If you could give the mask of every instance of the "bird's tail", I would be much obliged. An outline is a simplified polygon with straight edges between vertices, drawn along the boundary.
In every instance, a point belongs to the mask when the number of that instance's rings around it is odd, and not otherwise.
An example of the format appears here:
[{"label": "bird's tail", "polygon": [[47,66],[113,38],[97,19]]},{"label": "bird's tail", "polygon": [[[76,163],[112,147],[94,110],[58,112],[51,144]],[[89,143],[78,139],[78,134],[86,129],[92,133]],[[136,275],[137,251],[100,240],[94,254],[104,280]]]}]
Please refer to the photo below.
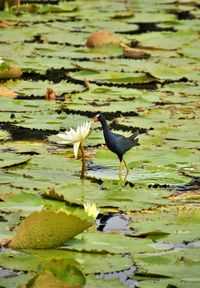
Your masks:
[{"label": "bird's tail", "polygon": [[130,137],[133,142],[134,142],[134,146],[136,146],[140,145],[139,142],[138,134],[139,136],[139,130],[136,130]]}]

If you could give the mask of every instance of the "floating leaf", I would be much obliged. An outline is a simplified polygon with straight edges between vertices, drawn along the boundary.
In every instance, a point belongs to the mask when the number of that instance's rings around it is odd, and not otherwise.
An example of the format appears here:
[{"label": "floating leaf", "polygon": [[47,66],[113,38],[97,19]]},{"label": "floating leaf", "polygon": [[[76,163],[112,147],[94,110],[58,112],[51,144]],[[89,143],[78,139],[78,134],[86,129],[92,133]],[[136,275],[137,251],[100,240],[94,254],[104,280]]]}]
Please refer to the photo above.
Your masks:
[{"label": "floating leaf", "polygon": [[55,247],[61,245],[68,240],[86,229],[93,224],[94,217],[90,217],[84,212],[78,212],[69,213],[68,211],[62,210],[55,211],[51,210],[41,210],[43,211],[33,213],[25,219],[23,223],[20,225],[16,235],[11,242],[9,247],[16,248],[32,248],[36,249],[47,248]]},{"label": "floating leaf", "polygon": [[0,72],[0,79],[6,79],[15,78],[19,78],[22,74],[22,72],[20,68],[16,67],[10,67],[10,68],[6,70],[6,69],[2,71],[1,69]]},{"label": "floating leaf", "polygon": [[0,86],[0,95],[1,97],[16,98],[16,97],[18,94],[13,91],[5,86]]},{"label": "floating leaf", "polygon": [[[186,167],[199,169],[199,165],[196,158],[196,151],[191,151],[188,149],[178,149],[174,151],[161,149],[153,150],[147,147],[138,146],[128,152],[124,157],[128,161],[130,170],[128,175],[127,180],[133,183],[164,184],[168,184],[185,183],[189,182],[189,178],[181,174],[177,169],[186,168]],[[109,180],[117,180],[118,178],[117,172],[119,165],[119,161],[117,157],[111,152],[107,150],[98,151],[94,160],[95,165],[100,166],[101,169],[96,168],[88,170],[88,175],[93,178],[100,179]]]},{"label": "floating leaf", "polygon": [[[118,210],[123,211],[138,211],[142,209],[147,209],[155,207],[162,204],[165,205],[171,203],[165,198],[173,193],[172,191],[155,189],[149,189],[144,186],[136,187],[122,186],[110,180],[106,181],[105,178],[111,178],[108,170],[105,169],[103,172],[104,177],[104,182],[103,189],[99,189],[96,185],[88,182],[83,183],[76,183],[66,184],[59,186],[57,192],[64,197],[65,201],[66,201],[72,204],[77,204],[81,205],[82,198],[86,202],[92,202],[94,198],[96,204],[97,202],[98,207],[106,208],[107,207],[120,209]],[[113,169],[113,174],[115,173],[117,179],[117,171]],[[92,175],[92,171],[88,174]],[[97,193],[94,196],[94,191]],[[96,171],[94,170],[94,176]]]},{"label": "floating leaf", "polygon": [[0,129],[0,141],[8,140],[10,137],[10,136],[9,132],[8,132],[4,130]]},{"label": "floating leaf", "polygon": [[0,160],[0,168],[7,168],[9,167],[18,165],[23,164],[29,161],[32,158],[28,155],[21,155],[9,152],[3,152],[5,153],[1,153]]},{"label": "floating leaf", "polygon": [[101,253],[110,253],[114,254],[131,253],[131,254],[154,251],[155,249],[152,241],[148,239],[139,240],[135,238],[131,238],[118,235],[107,234],[99,233],[86,233],[88,234],[78,236],[75,238],[69,241],[66,245],[61,248],[65,250],[78,251],[82,251],[96,253],[96,252]]},{"label": "floating leaf", "polygon": [[17,273],[19,274],[15,273],[18,275],[12,275],[12,277],[4,277],[6,278],[1,277],[0,281],[0,285],[7,288],[12,287],[16,288],[20,287],[22,288],[24,284],[25,283],[26,283],[35,276],[35,273],[31,272],[26,273],[20,272]]},{"label": "floating leaf", "polygon": [[155,211],[155,213],[150,214],[138,215],[133,219],[135,220],[131,223],[130,227],[138,231],[132,235],[136,237],[146,236],[152,239],[156,239],[160,242],[171,243],[171,242],[178,243],[182,243],[188,241],[193,241],[198,238],[198,232],[200,228],[199,222],[200,214],[200,210],[197,208],[193,208],[185,210],[168,209],[165,211]]},{"label": "floating leaf", "polygon": [[105,45],[112,44],[114,44],[119,45],[122,41],[110,31],[106,30],[99,30],[101,31],[93,32],[88,38],[86,44],[87,47],[92,48],[101,47]]},{"label": "floating leaf", "polygon": [[178,287],[183,287],[178,284],[185,281],[187,284],[195,282],[198,283],[200,280],[198,270],[199,264],[199,254],[200,250],[195,248],[195,257],[194,254],[194,250],[191,248],[186,249],[188,250],[184,249],[179,251],[177,250],[165,253],[161,255],[140,255],[136,256],[136,264],[139,267],[137,271],[138,275],[161,277],[168,277],[172,278],[168,280],[168,284],[169,283],[176,285],[177,282]]}]

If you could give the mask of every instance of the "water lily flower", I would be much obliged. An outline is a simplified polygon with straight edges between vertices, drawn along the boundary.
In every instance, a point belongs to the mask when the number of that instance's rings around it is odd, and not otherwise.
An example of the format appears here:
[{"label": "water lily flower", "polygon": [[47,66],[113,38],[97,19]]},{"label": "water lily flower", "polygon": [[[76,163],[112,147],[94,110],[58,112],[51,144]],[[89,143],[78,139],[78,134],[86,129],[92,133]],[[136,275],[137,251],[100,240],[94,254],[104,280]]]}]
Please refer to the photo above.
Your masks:
[{"label": "water lily flower", "polygon": [[74,146],[74,154],[76,159],[78,155],[78,151],[80,144],[82,144],[84,140],[88,137],[90,132],[91,122],[86,122],[79,126],[78,126],[76,131],[72,128],[69,129],[71,130],[64,132],[66,133],[59,133],[58,136],[63,139],[65,140],[58,143],[65,144],[71,144],[71,142]]},{"label": "water lily flower", "polygon": [[5,61],[1,58],[3,57],[0,57],[0,65]]},{"label": "water lily flower", "polygon": [[88,216],[92,216],[95,220],[98,214],[99,214],[99,210],[97,208],[95,203],[91,204],[90,203],[86,203],[85,205],[84,203],[84,207],[86,214],[87,212]]},{"label": "water lily flower", "polygon": [[85,178],[84,177],[85,169],[85,155],[83,143],[84,141],[89,135],[90,134],[91,122],[86,122],[79,126],[78,126],[76,130],[75,130],[72,128],[64,133],[59,133],[58,136],[64,140],[59,142],[61,144],[73,144],[74,150],[74,155],[77,160],[79,147],[80,147],[82,155],[82,168],[81,179]]}]

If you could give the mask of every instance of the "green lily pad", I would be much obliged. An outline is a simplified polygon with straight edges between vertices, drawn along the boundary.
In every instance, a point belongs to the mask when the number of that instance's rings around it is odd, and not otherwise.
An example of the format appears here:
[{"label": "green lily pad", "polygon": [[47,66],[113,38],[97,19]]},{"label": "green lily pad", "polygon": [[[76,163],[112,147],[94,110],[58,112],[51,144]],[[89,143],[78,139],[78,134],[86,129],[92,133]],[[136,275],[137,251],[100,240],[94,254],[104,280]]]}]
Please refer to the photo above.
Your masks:
[{"label": "green lily pad", "polygon": [[[1,116],[0,121],[3,122],[6,116],[5,112],[8,114],[7,117],[9,120],[10,115],[8,112],[12,113],[19,112],[19,113],[26,112],[45,111],[49,111],[48,110],[52,113],[57,109],[60,108],[60,103],[58,102],[57,104],[56,102],[52,104],[52,101],[41,100],[37,101],[38,100],[32,100],[31,102],[28,100],[11,99],[5,98],[0,98],[0,110],[2,115]],[[15,119],[11,117],[11,120],[18,120],[16,119]],[[19,119],[20,118],[20,114],[18,114]]]},{"label": "green lily pad", "polygon": [[74,47],[69,47],[71,46],[65,47],[62,46],[49,44],[45,45],[37,44],[36,47],[35,51],[34,49],[33,56],[43,55],[43,57],[66,57],[67,60],[69,56],[71,59],[78,58],[83,58],[87,57],[88,58],[93,59],[97,57],[103,57],[108,56],[106,57],[113,56],[118,56],[123,54],[123,51],[121,47],[117,45],[107,45],[100,48],[89,49],[84,47],[85,48],[78,48],[74,49]]},{"label": "green lily pad", "polygon": [[131,83],[135,84],[148,83],[156,80],[155,79],[154,77],[146,74],[147,73],[133,73],[113,72],[105,72],[101,73],[98,71],[84,70],[79,72],[70,73],[71,77],[75,79],[81,79],[85,78],[90,81],[94,81],[102,83]]},{"label": "green lily pad", "polygon": [[84,253],[67,251],[55,249],[23,250],[16,250],[6,249],[0,256],[0,263],[2,267],[13,269],[16,269],[24,271],[32,271],[37,272],[40,264],[46,265],[51,262],[52,259],[65,259],[70,264],[76,267],[86,274],[102,273],[119,271],[124,270],[129,268],[133,265],[133,261],[132,257],[122,257],[122,255],[113,255],[97,253]]},{"label": "green lily pad", "polygon": [[10,136],[9,132],[8,132],[4,130],[0,129],[0,141],[4,141],[9,139],[10,137]]},{"label": "green lily pad", "polygon": [[[77,126],[78,123],[83,122],[89,118],[77,115],[72,115],[68,114],[68,115],[64,112],[60,114],[56,113],[53,111],[46,111],[48,112],[43,111],[45,112],[31,113],[25,114],[20,117],[20,123],[16,123],[15,127],[16,126],[31,129],[45,130],[58,131],[62,129],[68,130],[71,127]],[[20,115],[16,116],[17,120]]]},{"label": "green lily pad", "polygon": [[166,279],[155,277],[156,278],[152,277],[150,279],[139,277],[135,277],[136,280],[138,280],[137,285],[138,288],[151,288],[155,287],[160,288],[164,288],[171,285],[175,287],[185,288],[189,287],[194,288],[198,288],[198,284],[199,280],[197,279],[185,280],[187,281],[183,280]]},{"label": "green lily pad", "polygon": [[10,287],[17,288],[24,284],[25,283],[26,283],[35,276],[35,273],[31,272],[27,272],[29,273],[23,273],[10,277],[4,277],[6,278],[1,277],[0,280],[0,285],[3,287]]},{"label": "green lily pad", "polygon": [[31,158],[30,156],[24,155],[20,155],[13,153],[7,152],[3,152],[5,153],[1,153],[0,160],[0,168],[7,168],[13,166],[20,165],[28,162]]},{"label": "green lily pad", "polygon": [[39,212],[35,212],[26,218],[18,228],[16,236],[14,237],[9,245],[13,248],[35,248],[33,249],[50,248],[55,247],[63,244],[64,242],[78,234],[93,224],[93,218],[88,216],[87,214],[77,210],[71,213],[66,210],[62,209],[57,211],[49,210],[43,210]]},{"label": "green lily pad", "polygon": [[[81,62],[76,62],[78,66],[85,70],[90,69],[94,69],[95,68],[94,73],[96,70],[96,75],[87,75],[87,71],[84,72],[87,78],[93,80],[95,76],[98,80],[102,78],[103,76],[97,74],[97,72],[103,72],[106,77],[108,74],[109,80],[112,76],[112,82],[120,81],[114,78],[119,78],[118,75],[120,76],[124,75],[131,84],[133,79],[131,79],[131,75],[133,78],[139,70],[140,73],[145,72],[152,76],[153,78],[161,81],[164,80],[179,80],[185,77],[192,77],[191,67],[190,63],[180,68],[179,65],[174,66],[174,61],[168,59],[167,63],[158,63],[154,60],[135,60],[134,62],[127,59],[113,59],[99,60],[95,59],[88,62],[80,61]],[[80,75],[81,72],[75,74],[76,77]],[[105,73],[106,71],[110,71],[109,73]],[[122,74],[119,72],[123,71]],[[113,72],[111,75],[111,70]]]},{"label": "green lily pad", "polygon": [[0,98],[0,103],[2,104],[1,109],[2,112],[0,117],[0,121],[5,123],[9,123],[11,122],[18,127],[23,127],[23,128],[43,130],[58,131],[61,129],[65,129],[66,130],[78,124],[88,118],[83,116],[70,114],[61,111],[60,113],[54,110],[61,108],[61,103],[57,103],[51,104],[55,101],[51,101],[39,100],[41,101],[33,100],[31,102],[28,100],[16,100],[10,101],[6,99]]},{"label": "green lily pad", "polygon": [[118,235],[107,234],[99,233],[88,233],[76,237],[65,244],[61,249],[73,251],[83,251],[95,253],[110,253],[115,254],[130,253],[132,254],[152,251],[156,249],[153,244],[153,242],[146,239],[140,240],[133,238],[126,237]]},{"label": "green lily pad", "polygon": [[70,94],[73,92],[78,92],[84,89],[82,86],[77,84],[77,85],[69,83],[66,83],[66,81],[62,81],[58,83],[55,83],[47,81],[31,81],[17,80],[15,81],[7,81],[4,85],[9,88],[13,89],[13,87],[15,91],[18,95],[18,97],[29,97],[34,96],[42,98],[45,98],[45,95],[47,88],[51,88],[54,90],[58,97],[65,94]]},{"label": "green lily pad", "polygon": [[185,211],[172,209],[168,209],[165,211],[159,211],[153,214],[138,215],[134,218],[134,222],[129,226],[137,231],[133,236],[137,237],[142,235],[153,239],[157,239],[157,241],[162,242],[169,243],[173,242],[178,243],[189,241],[194,241],[192,240],[198,239],[199,223],[199,208],[192,208]]},{"label": "green lily pad", "polygon": [[153,32],[145,33],[138,35],[134,35],[134,39],[138,40],[142,46],[150,47],[155,48],[171,50],[177,49],[184,46],[184,45],[188,45],[189,43],[195,41],[195,32],[194,34],[189,31],[179,31],[175,33],[171,32],[167,32],[166,31],[162,32]]},{"label": "green lily pad", "polygon": [[112,287],[119,288],[124,288],[124,284],[122,283],[117,279],[104,279],[100,277],[91,275],[90,275],[86,277],[86,281],[87,285],[88,288],[94,288],[92,287],[97,286],[99,288],[108,288]]},{"label": "green lily pad", "polygon": [[66,100],[62,107],[64,111],[65,109],[71,109],[78,112],[81,111],[87,111],[95,113],[99,113],[118,112],[136,111],[143,106],[143,108],[151,107],[155,101],[159,101],[162,95],[158,93],[148,93],[144,90],[131,89],[127,89],[122,87],[109,87],[103,86],[99,87],[92,83],[89,83],[90,90],[80,93],[75,94],[68,100]]},{"label": "green lily pad", "polygon": [[[165,205],[169,204],[169,201],[165,198],[170,195],[174,192],[171,191],[155,189],[149,189],[144,186],[132,188],[127,186],[125,187],[119,184],[109,181],[105,182],[102,189],[98,189],[97,185],[86,182],[83,184],[74,183],[62,185],[57,187],[57,191],[58,195],[62,195],[66,201],[72,204],[81,204],[84,198],[84,202],[91,202],[95,201],[98,207],[110,207],[117,208],[123,211],[138,211],[142,209],[147,209],[155,207],[162,204]],[[94,195],[94,190],[96,192]]]},{"label": "green lily pad", "polygon": [[[136,274],[143,275],[169,277],[171,278],[168,283],[177,284],[186,282],[187,284],[191,283],[195,284],[195,282],[199,282],[199,275],[198,271],[199,261],[198,257],[199,255],[199,249],[195,249],[195,257],[193,257],[194,250],[192,248],[188,249],[183,249],[179,251],[173,251],[165,253],[162,255],[140,255],[136,256],[136,263],[139,267]],[[182,261],[179,261],[179,265],[177,265],[177,261],[182,257]]]},{"label": "green lily pad", "polygon": [[[139,146],[129,151],[124,157],[127,161],[130,168],[132,168],[128,175],[128,181],[135,183],[146,183],[151,184],[155,183],[164,184],[168,184],[185,183],[190,182],[188,178],[179,173],[178,169],[187,168],[195,168],[199,169],[199,165],[197,161],[196,155],[196,151],[192,151],[185,149],[178,149],[174,151],[163,151],[162,149],[152,150],[149,148],[144,149],[143,147]],[[118,179],[118,174],[119,161],[116,155],[111,152],[107,150],[102,150],[97,152],[94,162],[97,165],[102,165],[101,169],[91,169],[88,174],[90,177],[100,179]]]}]

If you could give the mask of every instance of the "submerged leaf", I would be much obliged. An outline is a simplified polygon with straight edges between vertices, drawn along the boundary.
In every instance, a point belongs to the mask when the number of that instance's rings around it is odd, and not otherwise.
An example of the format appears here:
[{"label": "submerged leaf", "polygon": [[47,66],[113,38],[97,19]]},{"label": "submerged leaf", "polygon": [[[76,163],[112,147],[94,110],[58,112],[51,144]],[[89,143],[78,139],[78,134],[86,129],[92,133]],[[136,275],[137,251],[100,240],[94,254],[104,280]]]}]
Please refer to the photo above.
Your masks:
[{"label": "submerged leaf", "polygon": [[[56,288],[78,288],[81,286],[76,286],[68,284],[54,276],[53,274],[47,271],[48,272],[41,273],[34,277],[34,280],[31,279],[27,285],[24,285],[20,287],[22,288],[49,288],[50,286]],[[31,282],[33,282],[32,284],[28,284]]]},{"label": "submerged leaf", "polygon": [[85,279],[84,276],[80,270],[70,264],[69,263],[69,259],[63,259],[53,259],[50,263],[44,264],[39,269],[40,273],[39,273],[31,279],[29,280],[27,284],[20,288],[41,288],[39,287],[45,288],[49,288],[50,286],[56,288],[79,288],[83,287],[85,283]]}]

